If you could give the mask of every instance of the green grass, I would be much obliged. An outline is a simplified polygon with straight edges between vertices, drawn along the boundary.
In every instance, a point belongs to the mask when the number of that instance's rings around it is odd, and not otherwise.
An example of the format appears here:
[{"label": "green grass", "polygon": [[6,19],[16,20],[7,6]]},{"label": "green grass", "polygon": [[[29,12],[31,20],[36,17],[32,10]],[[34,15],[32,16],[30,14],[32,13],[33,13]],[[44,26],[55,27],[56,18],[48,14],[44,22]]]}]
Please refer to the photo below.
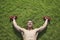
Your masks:
[{"label": "green grass", "polygon": [[[15,32],[14,31],[12,24],[13,23],[9,21],[9,16],[15,15],[18,16],[17,22],[19,26],[20,25],[22,27],[26,28],[26,24],[29,19],[31,19],[34,23],[34,28],[37,28],[41,26],[44,22],[42,18],[44,16],[50,16],[51,17],[51,21],[49,25],[48,24],[47,29],[45,33],[43,34],[41,34],[40,38],[37,39],[40,40],[60,40],[60,0],[0,0],[0,40],[21,40],[21,38],[19,34]],[[18,35],[17,36],[17,34],[18,34]]]}]

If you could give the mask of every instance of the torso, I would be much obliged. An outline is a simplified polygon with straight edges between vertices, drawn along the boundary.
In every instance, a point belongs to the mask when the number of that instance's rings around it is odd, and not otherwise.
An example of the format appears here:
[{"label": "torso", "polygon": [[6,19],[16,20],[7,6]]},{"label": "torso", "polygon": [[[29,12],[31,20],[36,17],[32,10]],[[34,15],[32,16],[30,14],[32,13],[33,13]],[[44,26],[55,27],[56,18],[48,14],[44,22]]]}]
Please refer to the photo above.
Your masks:
[{"label": "torso", "polygon": [[35,30],[24,30],[24,32],[23,34],[22,32],[23,40],[36,40],[37,38],[38,32],[37,34]]}]

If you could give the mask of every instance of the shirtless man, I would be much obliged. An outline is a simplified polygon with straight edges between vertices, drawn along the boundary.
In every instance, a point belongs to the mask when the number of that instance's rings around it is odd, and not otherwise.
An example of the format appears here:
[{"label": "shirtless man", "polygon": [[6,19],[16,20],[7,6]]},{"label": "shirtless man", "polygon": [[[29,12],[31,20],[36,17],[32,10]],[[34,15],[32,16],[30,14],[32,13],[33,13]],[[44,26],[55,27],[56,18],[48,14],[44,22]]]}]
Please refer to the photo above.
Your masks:
[{"label": "shirtless man", "polygon": [[13,25],[16,29],[17,31],[18,29],[19,33],[20,31],[23,37],[23,40],[36,40],[39,32],[43,31],[46,27],[49,21],[50,21],[50,17],[46,16],[44,18],[45,22],[41,27],[34,29],[32,29],[33,25],[33,23],[30,19],[27,24],[28,28],[27,29],[21,28],[21,27],[17,25],[16,20],[17,17],[15,16],[11,16],[10,19],[11,20],[13,21]]}]

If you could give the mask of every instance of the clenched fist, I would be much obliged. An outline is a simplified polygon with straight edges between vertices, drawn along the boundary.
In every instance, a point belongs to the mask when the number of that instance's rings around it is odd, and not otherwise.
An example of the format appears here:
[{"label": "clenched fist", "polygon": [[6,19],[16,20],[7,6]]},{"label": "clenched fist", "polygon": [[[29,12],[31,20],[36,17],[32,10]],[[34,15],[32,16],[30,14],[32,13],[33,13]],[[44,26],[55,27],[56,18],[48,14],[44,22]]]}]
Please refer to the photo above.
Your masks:
[{"label": "clenched fist", "polygon": [[10,21],[13,21],[13,19],[17,19],[17,16],[10,16]]},{"label": "clenched fist", "polygon": [[51,19],[49,16],[44,16],[43,18],[45,21],[47,18],[49,23]]}]

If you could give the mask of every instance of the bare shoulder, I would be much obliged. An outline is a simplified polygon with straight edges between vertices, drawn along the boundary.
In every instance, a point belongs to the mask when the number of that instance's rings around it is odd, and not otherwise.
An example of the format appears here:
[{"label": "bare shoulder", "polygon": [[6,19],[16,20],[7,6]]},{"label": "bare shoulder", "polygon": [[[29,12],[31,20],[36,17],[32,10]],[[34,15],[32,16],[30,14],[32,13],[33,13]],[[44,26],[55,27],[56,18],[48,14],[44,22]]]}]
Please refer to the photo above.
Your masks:
[{"label": "bare shoulder", "polygon": [[37,31],[38,29],[39,28],[35,28],[34,31]]}]

